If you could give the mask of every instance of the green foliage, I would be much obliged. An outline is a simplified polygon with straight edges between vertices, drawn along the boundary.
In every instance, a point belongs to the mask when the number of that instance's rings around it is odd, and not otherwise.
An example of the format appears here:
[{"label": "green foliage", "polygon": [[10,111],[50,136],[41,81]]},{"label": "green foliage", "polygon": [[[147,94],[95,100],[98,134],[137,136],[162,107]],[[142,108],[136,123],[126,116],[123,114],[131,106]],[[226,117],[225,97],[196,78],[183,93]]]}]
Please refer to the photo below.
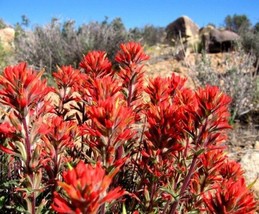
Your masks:
[{"label": "green foliage", "polygon": [[4,20],[0,18],[0,29],[2,29],[6,27],[7,27],[7,25],[4,21]]},{"label": "green foliage", "polygon": [[26,61],[37,68],[43,68],[50,72],[55,71],[57,66],[66,65],[70,64],[76,67],[83,55],[92,50],[106,50],[109,58],[113,59],[115,54],[118,50],[118,44],[131,40],[136,40],[145,45],[154,45],[159,42],[162,42],[165,29],[148,25],[143,28],[136,28],[127,30],[122,22],[121,18],[116,18],[110,22],[107,17],[101,22],[92,22],[76,27],[75,21],[69,20],[62,23],[58,19],[53,18],[50,23],[44,26],[37,26],[31,31],[26,30],[22,27],[28,27],[29,23],[29,19],[23,16],[22,21],[15,26],[16,34],[16,39],[15,43],[16,51],[16,59]]},{"label": "green foliage", "polygon": [[10,53],[6,51],[1,43],[1,39],[0,42],[0,74],[4,68],[8,65],[9,61]]},{"label": "green foliage", "polygon": [[144,45],[152,46],[158,43],[162,43],[164,39],[164,32],[165,34],[164,28],[160,27],[156,27],[152,25],[147,25],[143,27],[145,28],[139,28],[135,27],[135,28],[129,30],[129,34],[131,39],[137,41],[141,42]]},{"label": "green foliage", "polygon": [[107,50],[109,57],[113,57],[118,48],[118,44],[127,40],[127,32],[120,18],[117,18],[110,22],[106,19],[102,22],[93,22],[83,25],[78,28],[75,25],[75,21],[69,20],[62,23],[54,17],[51,22],[44,26],[37,26],[31,31],[21,31],[21,25],[17,25],[18,30],[18,34],[15,45],[17,54],[16,57],[19,60],[24,60],[38,68],[42,69],[43,68],[50,72],[55,71],[57,66],[66,65],[70,64],[76,67],[84,54],[93,49],[100,50]]},{"label": "green foliage", "polygon": [[207,85],[207,84],[220,86],[221,90],[228,94],[232,97],[232,101],[230,107],[231,116],[231,120],[234,121],[241,118],[242,115],[248,114],[256,109],[257,97],[257,77],[253,75],[255,69],[253,65],[256,58],[254,54],[247,54],[244,50],[240,49],[239,51],[226,55],[225,56],[220,63],[224,65],[225,71],[221,72],[217,71],[212,65],[211,60],[209,55],[204,54],[202,58],[196,60],[196,67],[194,68],[197,74],[196,77],[201,85]]},{"label": "green foliage", "polygon": [[225,23],[225,27],[230,30],[235,31],[233,32],[239,33],[248,29],[251,27],[251,23],[249,19],[246,15],[239,15],[235,14],[231,16],[231,15],[226,16],[224,21]]},{"label": "green foliage", "polygon": [[254,26],[253,28],[255,32],[255,33],[259,33],[259,22],[257,22]]},{"label": "green foliage", "polygon": [[258,59],[259,55],[259,31],[255,32],[257,31],[247,31],[247,32],[242,34],[242,44],[244,48],[247,52],[253,52],[257,57]]}]

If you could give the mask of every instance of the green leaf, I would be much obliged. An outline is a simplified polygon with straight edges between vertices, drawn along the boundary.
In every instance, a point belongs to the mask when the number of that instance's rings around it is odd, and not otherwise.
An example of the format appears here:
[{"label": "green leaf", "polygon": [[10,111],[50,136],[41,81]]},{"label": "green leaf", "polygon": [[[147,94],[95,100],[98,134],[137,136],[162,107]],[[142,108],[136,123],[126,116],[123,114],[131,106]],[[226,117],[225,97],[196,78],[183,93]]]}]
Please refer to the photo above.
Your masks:
[{"label": "green leaf", "polygon": [[258,176],[255,180],[250,183],[247,187],[249,189],[251,189],[257,181],[258,180]]},{"label": "green leaf", "polygon": [[5,196],[1,196],[3,197],[0,197],[0,209],[4,206],[5,202]]},{"label": "green leaf", "polygon": [[122,214],[127,214],[126,207],[125,208],[125,203],[123,203],[122,212]]}]

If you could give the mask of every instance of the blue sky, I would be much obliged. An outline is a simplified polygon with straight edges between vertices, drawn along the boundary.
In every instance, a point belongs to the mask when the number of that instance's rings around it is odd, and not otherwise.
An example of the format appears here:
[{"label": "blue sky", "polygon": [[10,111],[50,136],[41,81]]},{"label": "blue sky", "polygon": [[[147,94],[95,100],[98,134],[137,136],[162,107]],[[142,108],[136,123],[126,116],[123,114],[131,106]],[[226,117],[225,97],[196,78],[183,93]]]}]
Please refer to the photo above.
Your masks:
[{"label": "blue sky", "polygon": [[177,18],[183,15],[187,15],[201,27],[209,23],[213,23],[218,26],[222,26],[224,22],[224,18],[229,14],[246,14],[253,24],[259,21],[259,0],[34,0],[0,0],[0,17],[9,24],[13,25],[16,23],[21,21],[21,16],[25,15],[31,20],[31,26],[48,24],[53,17],[59,18],[62,22],[71,19],[75,20],[77,25],[81,25],[83,23],[87,23],[91,21],[103,21],[106,15],[110,21],[117,17],[120,17],[127,28],[138,27],[142,27],[148,24],[164,27]]}]

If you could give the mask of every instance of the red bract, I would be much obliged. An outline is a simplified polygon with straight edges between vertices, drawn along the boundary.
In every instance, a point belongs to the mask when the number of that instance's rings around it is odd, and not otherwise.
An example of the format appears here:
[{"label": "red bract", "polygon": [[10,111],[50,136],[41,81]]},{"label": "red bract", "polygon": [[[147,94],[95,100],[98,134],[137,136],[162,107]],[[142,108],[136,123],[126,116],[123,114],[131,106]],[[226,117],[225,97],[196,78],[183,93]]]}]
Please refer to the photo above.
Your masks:
[{"label": "red bract", "polygon": [[0,91],[0,102],[4,104],[4,105],[8,105],[15,109],[22,114],[27,114],[27,112],[24,112],[25,108],[28,107],[33,108],[37,103],[41,102],[44,98],[50,91],[50,90],[47,86],[46,80],[42,81],[40,79],[44,71],[38,73],[32,69],[28,69],[26,63],[21,63],[12,67],[10,66],[6,68],[3,73],[0,77],[0,84],[2,87]]},{"label": "red bract", "polygon": [[214,86],[208,86],[208,85],[204,88],[200,88],[197,92],[197,96],[200,109],[199,108],[198,114],[201,116],[208,115],[212,113],[221,117],[222,118],[227,119],[229,116],[228,108],[231,101],[231,98],[220,91],[218,87]]},{"label": "red bract", "polygon": [[192,193],[197,194],[203,193],[209,189],[211,189],[215,182],[221,182],[222,180],[220,173],[221,166],[223,165],[226,158],[226,157],[221,149],[213,149],[205,152],[198,157],[197,170],[190,183],[191,191]]},{"label": "red bract", "polygon": [[[6,138],[11,138],[15,135],[16,129],[7,122],[3,122],[5,123],[0,124],[0,150],[1,150],[6,153],[9,154],[13,155],[17,154],[13,151],[13,149],[8,148],[2,144],[8,139]],[[12,143],[11,145],[13,145]]]},{"label": "red bract", "polygon": [[84,69],[85,73],[89,75],[91,78],[102,77],[108,75],[112,75],[113,73],[112,69],[112,65],[110,61],[108,60],[106,52],[102,51],[91,51],[86,55],[80,63],[79,66]]},{"label": "red bract", "polygon": [[13,136],[14,132],[15,134],[16,129],[14,127],[9,124],[11,123],[5,122],[3,123],[1,123],[0,126],[0,136],[6,138]]},{"label": "red bract", "polygon": [[119,77],[123,80],[122,87],[123,93],[128,106],[133,107],[133,108],[135,112],[139,112],[142,107],[143,103],[141,103],[141,101],[143,90],[143,84],[144,78],[142,70],[142,67],[133,67],[135,68],[128,67],[124,67],[126,68],[121,68],[120,72],[118,73]]},{"label": "red bract", "polygon": [[112,97],[106,100],[100,100],[93,106],[88,106],[87,111],[91,122],[83,125],[81,129],[84,135],[92,136],[96,137],[94,142],[92,139],[86,142],[102,156],[104,162],[109,166],[114,163],[116,158],[120,159],[122,154],[118,155],[117,153],[120,146],[124,147],[129,146],[125,143],[132,139],[135,133],[132,129],[131,125],[134,123],[134,114],[130,108],[126,107],[124,103],[119,101],[119,99],[114,99]]},{"label": "red bract", "polygon": [[118,52],[115,57],[115,60],[121,64],[123,64],[127,66],[129,66],[134,63],[135,64],[141,63],[141,62],[149,59],[149,55],[148,57],[143,51],[143,49],[140,43],[132,42],[128,42],[128,43],[120,45],[121,51]]},{"label": "red bract", "polygon": [[96,78],[89,84],[87,89],[89,94],[89,99],[90,99],[94,102],[101,100],[105,101],[111,97],[118,98],[122,98],[120,91],[122,88],[119,81],[109,76],[101,78]]},{"label": "red bract", "polygon": [[157,77],[153,79],[151,79],[150,78],[149,83],[148,85],[145,89],[145,92],[149,95],[151,103],[154,105],[156,105],[160,103],[161,102],[165,102],[163,101],[169,102],[169,95],[171,91],[169,88],[169,82],[168,78],[165,78]]},{"label": "red bract", "polygon": [[141,100],[143,91],[143,81],[144,79],[143,74],[143,70],[142,72],[143,66],[139,64],[146,59],[150,58],[144,53],[140,43],[130,42],[120,46],[121,50],[117,53],[115,59],[120,65],[120,70],[118,74],[121,79],[122,79],[123,93],[128,106],[131,107],[136,114],[136,120],[141,119],[139,114],[143,107],[143,104]]},{"label": "red bract", "polygon": [[68,161],[69,157],[65,152],[71,149],[75,146],[75,142],[78,135],[78,129],[77,124],[73,121],[64,121],[62,117],[55,116],[47,119],[47,124],[45,124],[40,131],[45,133],[41,138],[44,143],[44,150],[41,154],[44,159],[42,163],[49,177],[49,183],[56,186],[56,180],[59,173],[64,164],[64,163]]},{"label": "red bract", "polygon": [[53,76],[57,85],[59,89],[62,88],[73,88],[73,90],[77,86],[80,79],[80,71],[76,69],[75,69],[71,66],[62,66],[60,69],[59,66],[57,72],[55,72],[54,71]]},{"label": "red bract", "polygon": [[151,143],[154,147],[154,149],[159,149],[163,150],[164,148],[169,149],[176,148],[181,149],[181,146],[175,146],[179,144],[178,140],[180,140],[183,136],[183,132],[181,120],[182,116],[182,112],[175,106],[171,105],[166,102],[162,102],[155,106],[150,106],[146,113],[148,125],[148,129],[145,133],[146,137]]},{"label": "red bract", "polygon": [[231,128],[228,121],[229,115],[228,107],[231,100],[228,96],[219,91],[217,87],[208,86],[200,89],[196,92],[195,107],[189,106],[189,114],[184,114],[184,123],[185,129],[195,141],[194,143],[198,146],[217,146],[221,145],[227,139],[226,130]]},{"label": "red bract", "polygon": [[225,179],[232,179],[236,181],[237,180],[243,177],[244,173],[245,172],[241,169],[241,165],[235,161],[226,159],[222,166],[221,166],[219,171],[221,176]]},{"label": "red bract", "polygon": [[207,149],[209,150],[205,152],[199,156],[199,159],[200,163],[198,165],[199,168],[204,171],[209,180],[214,180],[214,181],[218,180],[214,177],[215,178],[209,178],[215,176],[219,176],[219,173],[220,169],[222,166],[226,157],[222,149]]},{"label": "red bract", "polygon": [[119,187],[111,190],[109,189],[113,178],[119,170],[119,166],[110,173],[111,174],[106,175],[105,170],[102,168],[100,163],[97,163],[95,167],[89,164],[84,164],[81,160],[75,168],[69,170],[63,173],[64,182],[58,182],[58,185],[62,188],[65,193],[67,197],[65,198],[56,192],[54,196],[54,200],[52,206],[55,211],[59,213],[72,213],[92,214],[96,214],[98,210],[103,204],[107,202],[111,202],[123,196],[126,192]]},{"label": "red bract", "polygon": [[45,130],[48,130],[46,134],[42,137],[45,143],[49,144],[60,153],[65,149],[70,148],[74,146],[74,142],[77,136],[77,125],[75,122],[71,121],[65,121],[60,117],[55,117],[49,118],[47,122],[48,122],[44,127]]},{"label": "red bract", "polygon": [[174,96],[177,91],[181,90],[184,86],[184,85],[187,80],[187,78],[180,77],[180,76],[173,73],[172,74],[172,75],[169,82],[170,85],[169,85],[171,96]]},{"label": "red bract", "polygon": [[224,214],[253,214],[256,207],[256,203],[253,196],[253,193],[248,190],[245,184],[244,178],[240,178],[240,179],[236,181],[232,179],[227,180],[227,179],[220,183],[216,185],[215,190],[210,191],[208,194],[204,194],[203,199],[209,212],[215,214],[221,213]]}]

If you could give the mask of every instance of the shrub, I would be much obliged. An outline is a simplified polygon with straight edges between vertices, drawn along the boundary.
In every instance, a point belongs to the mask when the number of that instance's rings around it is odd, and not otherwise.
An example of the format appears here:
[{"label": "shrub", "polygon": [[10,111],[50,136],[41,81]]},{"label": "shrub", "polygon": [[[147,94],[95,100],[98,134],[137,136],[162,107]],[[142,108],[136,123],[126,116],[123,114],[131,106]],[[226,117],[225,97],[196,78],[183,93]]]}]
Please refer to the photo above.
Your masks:
[{"label": "shrub", "polygon": [[16,39],[16,58],[19,60],[26,61],[31,64],[40,69],[45,68],[49,72],[55,71],[57,66],[72,64],[74,67],[78,65],[83,55],[89,51],[94,49],[101,50],[106,49],[109,57],[113,57],[118,49],[116,44],[125,42],[127,38],[127,34],[121,19],[117,18],[110,23],[107,20],[101,23],[93,22],[86,25],[82,25],[76,30],[75,23],[72,19],[61,24],[57,19],[53,18],[51,22],[44,26],[37,26],[31,31],[23,31],[18,28],[18,35]]},{"label": "shrub", "polygon": [[1,43],[1,38],[0,41],[0,74],[6,66],[13,61],[13,56],[12,58],[13,52],[12,50],[6,50]]},{"label": "shrub", "polygon": [[259,73],[259,31],[247,31],[243,33],[242,32],[241,38],[242,36],[242,45],[245,51],[250,54],[255,55],[256,58],[254,60],[254,66],[256,70],[257,76]]},{"label": "shrub", "polygon": [[144,84],[143,62],[149,58],[138,43],[131,42],[121,45],[115,59],[119,65],[119,70],[115,72],[104,51],[89,52],[82,60],[80,64],[81,71],[69,66],[61,66],[53,75],[57,88],[48,87],[45,80],[41,80],[42,72],[36,72],[23,63],[5,69],[0,78],[0,102],[10,110],[5,113],[6,119],[0,124],[0,149],[11,157],[16,157],[20,163],[19,178],[16,194],[22,193],[21,203],[29,213],[50,212],[50,208],[58,213],[151,213],[182,213],[193,212],[216,213],[253,213],[256,208],[256,203],[252,193],[246,185],[240,165],[234,161],[230,161],[224,151],[224,145],[227,135],[229,114],[227,109],[231,99],[214,86],[208,86],[194,90],[184,87],[186,79],[173,74],[168,78],[159,77],[148,80],[148,85]]},{"label": "shrub", "polygon": [[243,115],[255,110],[256,108],[256,100],[258,95],[257,82],[257,78],[254,74],[255,69],[253,65],[255,58],[254,54],[247,54],[241,49],[238,51],[223,55],[225,56],[220,63],[224,65],[224,71],[216,71],[212,64],[210,56],[205,54],[201,58],[196,61],[196,66],[193,68],[197,74],[193,77],[197,79],[200,85],[205,86],[206,84],[217,85],[223,91],[231,96],[232,100],[230,105],[231,119],[233,121],[240,118]]},{"label": "shrub", "polygon": [[152,25],[147,25],[142,28],[134,28],[129,30],[129,37],[133,40],[141,42],[144,45],[151,46],[155,45],[159,43],[163,43],[165,38],[165,32],[164,28],[160,27],[156,27]]},{"label": "shrub", "polygon": [[249,19],[246,15],[241,15],[235,14],[231,16],[230,15],[226,16],[224,21],[225,25],[225,27],[229,30],[233,31],[237,33],[240,33],[242,31],[246,31],[250,28],[251,24],[250,20]]}]

